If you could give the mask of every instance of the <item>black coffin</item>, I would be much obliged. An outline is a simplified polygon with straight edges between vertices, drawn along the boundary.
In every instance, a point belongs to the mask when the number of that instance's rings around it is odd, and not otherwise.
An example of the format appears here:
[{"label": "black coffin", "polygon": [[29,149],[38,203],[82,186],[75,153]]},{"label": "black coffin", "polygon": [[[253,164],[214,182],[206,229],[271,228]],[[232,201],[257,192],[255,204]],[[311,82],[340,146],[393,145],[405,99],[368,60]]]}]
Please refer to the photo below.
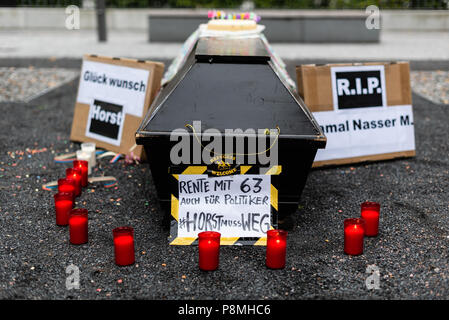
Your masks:
[{"label": "black coffin", "polygon": [[[172,188],[170,150],[178,141],[170,141],[170,135],[174,129],[184,128],[195,121],[201,121],[201,132],[213,127],[223,134],[226,129],[267,129],[279,128],[278,145],[278,163],[282,168],[281,174],[277,177],[279,186],[278,199],[280,215],[286,215],[296,211],[301,194],[318,148],[325,148],[326,139],[320,128],[300,97],[282,79],[263,43],[259,38],[234,39],[212,38],[200,38],[184,64],[177,74],[159,93],[136,134],[136,143],[144,146],[159,199],[164,208],[169,208]],[[199,142],[192,130],[188,134],[192,144]],[[195,165],[210,165],[203,162]]]}]

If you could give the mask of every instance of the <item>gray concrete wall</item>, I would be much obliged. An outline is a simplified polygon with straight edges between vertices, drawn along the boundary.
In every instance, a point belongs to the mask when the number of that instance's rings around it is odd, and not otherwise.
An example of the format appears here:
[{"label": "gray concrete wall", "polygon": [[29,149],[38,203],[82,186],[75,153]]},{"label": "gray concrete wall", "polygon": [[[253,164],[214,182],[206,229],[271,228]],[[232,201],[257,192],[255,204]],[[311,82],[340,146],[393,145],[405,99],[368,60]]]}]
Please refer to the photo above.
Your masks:
[{"label": "gray concrete wall", "polygon": [[199,24],[207,23],[207,16],[203,17],[193,17],[183,18],[167,16],[167,17],[152,16],[150,15],[147,19],[149,28],[149,32],[148,37],[149,41],[154,42],[183,42],[189,36],[198,28]]},{"label": "gray concrete wall", "polygon": [[279,42],[302,42],[309,43],[332,42],[338,43],[351,42],[378,42],[380,38],[380,30],[372,29],[367,29],[365,25],[365,17],[338,18],[324,17],[305,17],[294,19],[270,18],[264,20],[264,24],[267,28],[264,32],[268,40],[272,39],[272,41]]},{"label": "gray concrete wall", "polygon": [[[262,24],[266,26],[264,33],[270,42],[302,43],[321,42],[333,42],[337,43],[348,42],[378,42],[380,37],[380,30],[370,30],[365,27],[365,16],[342,18],[314,16],[310,17],[306,16],[299,16],[297,17],[264,17]],[[188,37],[197,27],[201,23],[207,23],[207,19],[200,16],[197,17],[191,16],[181,19],[177,17],[169,16],[150,15],[149,20],[149,40],[153,42],[179,42]]]},{"label": "gray concrete wall", "polygon": [[[397,10],[381,10],[382,30],[417,31],[449,31],[449,10],[415,10],[411,11]],[[64,29],[66,16],[64,8],[0,8],[0,29]],[[163,15],[168,10],[156,9],[107,9],[107,27],[111,30],[133,30],[145,32],[148,30],[148,15]],[[320,15],[335,14],[335,11],[319,10],[256,10],[262,17],[262,21],[265,25],[269,24],[276,25],[275,18],[284,17],[294,18],[300,15],[306,15],[310,17],[315,17]],[[96,26],[95,12],[91,9],[81,9],[80,14],[80,24],[82,29],[94,29]],[[170,14],[186,18],[190,16],[200,15],[206,17],[207,10],[181,10],[169,10]],[[337,11],[336,14],[350,14],[354,11],[346,10],[344,11]],[[297,25],[293,22],[291,30],[296,30]],[[295,33],[300,31],[289,31]],[[299,33],[295,36],[299,37]]]},{"label": "gray concrete wall", "polygon": [[381,22],[382,29],[400,31],[449,31],[449,10],[419,10],[407,11],[400,10],[396,11],[381,11],[382,24]]}]

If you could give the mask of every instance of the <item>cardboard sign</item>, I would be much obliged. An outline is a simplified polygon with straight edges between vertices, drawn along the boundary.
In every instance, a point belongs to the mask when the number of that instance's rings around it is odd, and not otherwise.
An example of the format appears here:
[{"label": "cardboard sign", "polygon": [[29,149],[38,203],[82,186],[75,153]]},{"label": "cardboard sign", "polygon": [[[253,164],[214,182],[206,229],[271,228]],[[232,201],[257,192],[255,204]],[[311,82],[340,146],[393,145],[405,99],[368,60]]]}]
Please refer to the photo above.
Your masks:
[{"label": "cardboard sign", "polygon": [[327,138],[327,147],[323,150],[318,150],[313,167],[326,165],[343,164],[366,161],[415,156],[415,145],[409,69],[408,63],[369,63],[353,65],[349,64],[329,65],[318,66],[314,65],[304,65],[297,67],[298,92],[312,112]]},{"label": "cardboard sign", "polygon": [[[71,140],[83,142],[89,141],[95,142],[97,146],[118,153],[127,154],[135,144],[135,132],[148,109],[159,88],[164,67],[162,63],[129,59],[123,59],[85,55],[83,62],[71,133]],[[132,151],[137,155],[142,156],[142,147],[140,146]]]},{"label": "cardboard sign", "polygon": [[195,244],[199,232],[206,231],[216,231],[221,233],[221,244],[228,245],[244,244],[255,245],[266,245],[266,232],[276,226],[277,220],[277,189],[273,184],[271,174],[279,174],[279,170],[267,171],[267,174],[245,174],[250,166],[244,166],[240,174],[221,176],[211,176],[207,174],[207,167],[197,166],[190,166],[179,174],[172,174],[177,180],[177,191],[172,196],[172,202],[171,206],[173,219],[171,228],[170,245],[188,245]]}]

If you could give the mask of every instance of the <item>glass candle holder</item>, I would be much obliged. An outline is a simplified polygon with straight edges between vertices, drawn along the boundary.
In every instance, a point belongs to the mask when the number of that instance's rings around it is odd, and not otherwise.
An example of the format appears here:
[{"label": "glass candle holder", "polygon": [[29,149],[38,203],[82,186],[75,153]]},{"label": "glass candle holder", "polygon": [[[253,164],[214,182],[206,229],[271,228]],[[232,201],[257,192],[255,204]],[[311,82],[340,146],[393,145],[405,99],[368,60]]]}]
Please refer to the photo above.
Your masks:
[{"label": "glass candle holder", "polygon": [[69,216],[70,243],[75,244],[83,244],[88,242],[88,210],[79,208],[80,209],[72,209]]},{"label": "glass candle holder", "polygon": [[358,218],[344,219],[344,252],[349,255],[359,255],[363,253],[364,240],[365,228],[365,220]]},{"label": "glass candle holder", "polygon": [[90,160],[91,162],[91,166],[92,168],[96,166],[96,144],[92,142],[86,142],[81,144],[81,150],[90,154],[91,158]]},{"label": "glass candle holder", "polygon": [[281,269],[285,267],[286,261],[287,234],[287,231],[281,230],[268,230],[267,233],[266,258],[266,266],[271,269]]},{"label": "glass candle holder", "polygon": [[91,153],[86,152],[82,150],[77,150],[76,152],[76,156],[77,160],[83,160],[88,162],[88,175],[91,175],[91,169],[92,171],[91,162]]},{"label": "glass candle holder", "polygon": [[125,266],[134,264],[135,260],[134,237],[134,230],[132,227],[128,227],[120,227],[113,229],[114,252],[115,254],[115,263],[120,266]]},{"label": "glass candle holder", "polygon": [[82,171],[78,168],[67,168],[66,171],[66,178],[72,179],[75,180],[75,196],[77,197],[81,195],[82,179]]},{"label": "glass candle holder", "polygon": [[206,271],[212,271],[217,269],[219,265],[219,261],[220,241],[221,234],[218,232],[208,231],[198,233],[198,239],[199,261],[199,269]]},{"label": "glass candle holder", "polygon": [[77,168],[81,170],[81,186],[83,187],[87,187],[88,183],[88,161],[82,160],[74,160],[73,163],[73,168]]},{"label": "glass candle holder", "polygon": [[367,201],[361,204],[361,216],[365,221],[365,236],[377,236],[378,234],[379,224],[380,208],[380,204],[376,202]]},{"label": "glass candle holder", "polygon": [[73,199],[75,198],[76,190],[76,182],[74,179],[70,178],[61,178],[63,179],[58,179],[58,191],[62,193],[72,193],[73,197]]},{"label": "glass candle holder", "polygon": [[55,208],[56,218],[56,224],[61,226],[65,226],[68,225],[69,217],[69,215],[73,207],[73,193],[64,192],[60,192],[55,194],[54,195]]}]

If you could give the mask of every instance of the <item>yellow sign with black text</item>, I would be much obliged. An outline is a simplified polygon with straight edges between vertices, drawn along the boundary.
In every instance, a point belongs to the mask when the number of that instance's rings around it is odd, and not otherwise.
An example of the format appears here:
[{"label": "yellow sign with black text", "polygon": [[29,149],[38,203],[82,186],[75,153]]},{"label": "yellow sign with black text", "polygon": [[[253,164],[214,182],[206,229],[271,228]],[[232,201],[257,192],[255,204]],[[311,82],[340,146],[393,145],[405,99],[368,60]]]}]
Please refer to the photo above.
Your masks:
[{"label": "yellow sign with black text", "polygon": [[[281,172],[281,166],[273,166],[269,168],[262,168],[258,166],[243,165],[234,167],[236,174],[216,175],[206,166],[189,166],[181,168],[177,167],[171,168],[171,175],[175,181],[171,197],[171,212],[172,220],[169,241],[171,245],[196,245],[198,234],[203,231],[216,231],[221,233],[221,245],[266,245],[266,232],[277,227],[278,198],[277,177]],[[222,168],[225,172],[227,168]]]}]

